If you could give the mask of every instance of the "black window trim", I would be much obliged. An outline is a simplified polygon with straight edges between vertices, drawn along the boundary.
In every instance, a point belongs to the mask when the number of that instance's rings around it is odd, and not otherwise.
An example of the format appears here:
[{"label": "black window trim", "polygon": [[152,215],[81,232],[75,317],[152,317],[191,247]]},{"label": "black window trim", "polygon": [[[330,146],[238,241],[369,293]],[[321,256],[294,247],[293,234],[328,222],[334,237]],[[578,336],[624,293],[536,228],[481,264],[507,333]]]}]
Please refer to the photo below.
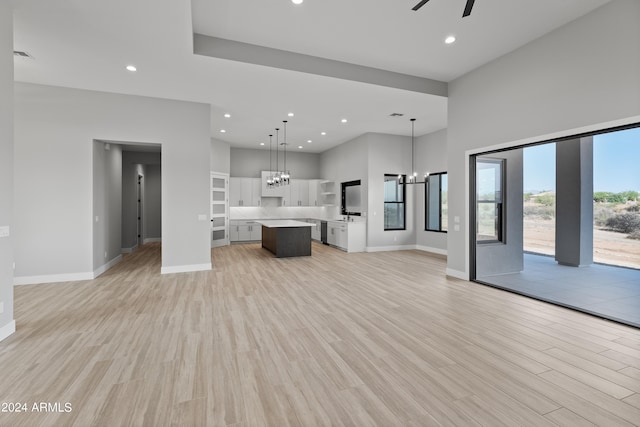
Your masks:
[{"label": "black window trim", "polygon": [[[506,244],[505,225],[505,214],[504,216],[506,189],[506,159],[498,158],[493,158],[482,156],[476,156],[476,166],[479,159],[485,163],[494,163],[500,165],[500,177],[501,181],[500,194],[500,200],[498,201],[479,200],[477,197],[477,189],[474,190],[475,194],[475,220],[476,222],[474,231],[476,244],[480,245],[495,244]],[[481,203],[488,203],[495,204],[498,218],[497,234],[497,239],[487,240],[481,240],[477,239],[478,227],[477,223],[478,219],[478,205]]]},{"label": "black window trim", "polygon": [[439,222],[439,230],[429,229],[428,226],[428,220],[429,208],[428,210],[429,202],[429,185],[428,181],[432,176],[439,175],[447,175],[447,171],[443,172],[430,173],[425,184],[425,206],[424,221],[425,219],[424,231],[433,232],[443,233],[447,233],[447,230],[442,230],[442,182],[440,179],[439,194],[438,200]]},{"label": "black window trim", "polygon": [[[384,201],[384,205],[390,204],[403,205],[403,228],[387,228],[383,223],[384,231],[401,231],[406,230],[406,185],[399,184],[398,182],[398,186],[402,188],[402,202],[390,202]],[[404,183],[406,180],[406,175],[400,174],[384,174],[384,177],[393,177],[397,180],[399,176]],[[383,210],[383,216],[385,211]]]}]

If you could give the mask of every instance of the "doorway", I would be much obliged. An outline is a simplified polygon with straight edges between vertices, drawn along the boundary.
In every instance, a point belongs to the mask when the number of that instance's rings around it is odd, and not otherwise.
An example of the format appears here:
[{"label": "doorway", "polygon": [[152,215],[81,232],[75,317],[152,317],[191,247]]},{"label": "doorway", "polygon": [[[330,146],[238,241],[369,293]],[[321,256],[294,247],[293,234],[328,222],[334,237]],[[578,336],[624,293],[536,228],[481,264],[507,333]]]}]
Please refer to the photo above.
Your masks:
[{"label": "doorway", "polygon": [[137,219],[136,223],[137,229],[137,245],[140,246],[144,243],[143,238],[143,207],[144,199],[143,180],[144,176],[138,173],[137,184]]},{"label": "doorway", "polygon": [[229,185],[229,175],[215,172],[211,172],[210,179],[210,210],[211,232],[211,248],[229,245],[229,216],[228,212],[229,206],[228,197]]}]

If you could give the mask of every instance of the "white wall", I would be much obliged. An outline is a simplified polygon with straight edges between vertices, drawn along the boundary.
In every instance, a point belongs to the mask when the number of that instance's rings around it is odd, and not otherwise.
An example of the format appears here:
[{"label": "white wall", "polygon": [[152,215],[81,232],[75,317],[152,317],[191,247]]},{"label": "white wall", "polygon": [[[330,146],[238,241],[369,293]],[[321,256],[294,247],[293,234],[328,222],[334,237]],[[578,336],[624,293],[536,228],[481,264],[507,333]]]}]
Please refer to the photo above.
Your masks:
[{"label": "white wall", "polygon": [[602,7],[521,48],[467,74],[449,84],[448,136],[449,208],[449,228],[453,229],[453,216],[461,216],[461,231],[448,233],[448,274],[460,277],[468,277],[468,152],[478,152],[487,147],[508,146],[563,135],[571,135],[589,129],[594,130],[614,124],[640,122],[640,2],[636,0],[615,0]]},{"label": "white wall", "polygon": [[0,227],[10,226],[10,236],[0,238],[0,301],[4,306],[4,310],[0,315],[0,341],[15,331],[15,323],[13,317],[13,244],[15,232],[14,223],[12,219],[13,199],[13,153],[14,149],[13,118],[13,15],[11,2],[0,1],[0,201]]},{"label": "white wall", "polygon": [[[418,174],[430,173],[447,172],[447,129],[435,132],[415,138],[415,161]],[[420,185],[415,190],[415,215],[416,243],[421,249],[441,254],[447,254],[447,233],[429,231],[425,231],[425,185]]]},{"label": "white wall", "polygon": [[93,266],[94,276],[106,270],[109,264],[116,262],[120,259],[122,227],[122,152],[120,146],[113,144],[108,144],[98,141],[93,141],[93,213],[94,217],[93,226]]},{"label": "white wall", "polygon": [[[49,281],[81,277],[92,271],[92,251],[93,191],[91,182],[92,172],[92,143],[93,139],[119,141],[138,141],[162,144],[162,197],[163,237],[162,272],[183,271],[210,268],[209,222],[208,217],[209,207],[210,141],[209,136],[210,106],[200,104],[28,84],[17,83],[15,101],[15,234],[16,278],[22,277],[22,283],[44,277]],[[205,220],[199,220],[199,215],[204,215]]]},{"label": "white wall", "polygon": [[[265,171],[269,170],[269,149],[244,149],[231,147],[230,152],[230,176],[235,177],[261,177],[261,171]],[[287,168],[291,173],[291,177],[295,179],[315,179],[320,178],[320,154],[312,153],[303,153],[287,150]],[[283,170],[283,153],[281,149],[279,152],[279,167]],[[272,162],[274,171],[276,164],[275,159],[276,155],[274,142],[274,148],[272,151]]]},{"label": "white wall", "polygon": [[211,171],[229,174],[230,172],[230,144],[224,141],[212,138],[211,139],[211,148],[210,155]]},{"label": "white wall", "polygon": [[372,133],[368,133],[321,153],[321,173],[323,178],[334,180],[336,184],[337,204],[333,217],[339,213],[340,197],[340,183],[355,180],[361,180],[363,215],[367,220],[367,250],[372,251],[396,249],[415,246],[414,207],[414,188],[407,188],[407,201],[406,230],[396,231],[384,231],[384,174],[408,174],[411,167],[411,137]]},{"label": "white wall", "polygon": [[406,212],[406,230],[384,231],[384,174],[396,175],[401,174],[409,174],[411,169],[411,137],[371,133],[366,135],[368,147],[368,188],[367,247],[369,251],[414,246],[416,242],[415,233],[414,209],[416,185],[407,185],[405,206]]},{"label": "white wall", "polygon": [[320,177],[324,179],[335,181],[334,188],[336,195],[336,206],[331,208],[327,208],[327,218],[336,218],[340,213],[340,206],[341,202],[340,195],[340,183],[357,180],[361,180],[362,190],[361,207],[362,205],[362,216],[367,217],[368,201],[368,136],[365,134],[324,152],[320,156]]}]

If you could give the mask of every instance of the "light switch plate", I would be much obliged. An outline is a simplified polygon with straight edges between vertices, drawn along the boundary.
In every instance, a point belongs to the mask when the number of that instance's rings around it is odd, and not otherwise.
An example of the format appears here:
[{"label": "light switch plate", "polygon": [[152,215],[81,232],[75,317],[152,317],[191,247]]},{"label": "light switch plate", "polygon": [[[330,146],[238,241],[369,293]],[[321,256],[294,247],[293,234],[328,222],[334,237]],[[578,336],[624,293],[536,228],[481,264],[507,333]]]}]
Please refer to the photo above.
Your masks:
[{"label": "light switch plate", "polygon": [[207,219],[207,215],[205,214],[199,214],[198,216],[198,220],[201,221],[206,221]]},{"label": "light switch plate", "polygon": [[460,232],[460,226],[456,224],[455,226],[454,224],[454,231],[458,232],[459,230]]},{"label": "light switch plate", "polygon": [[1,227],[0,228],[0,237],[9,237],[10,235],[10,227],[8,226],[3,226]]}]

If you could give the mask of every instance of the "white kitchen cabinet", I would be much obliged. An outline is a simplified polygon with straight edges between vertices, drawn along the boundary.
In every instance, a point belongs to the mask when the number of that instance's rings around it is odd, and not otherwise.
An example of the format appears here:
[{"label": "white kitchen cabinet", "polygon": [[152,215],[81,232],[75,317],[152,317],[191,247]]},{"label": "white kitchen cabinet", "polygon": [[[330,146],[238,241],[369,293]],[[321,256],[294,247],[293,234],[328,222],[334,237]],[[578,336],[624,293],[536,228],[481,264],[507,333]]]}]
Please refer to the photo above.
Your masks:
[{"label": "white kitchen cabinet", "polygon": [[330,245],[337,246],[338,239],[339,233],[339,225],[331,222],[328,222],[327,227],[327,243]]},{"label": "white kitchen cabinet", "polygon": [[305,221],[307,222],[314,225],[311,228],[311,236],[312,240],[320,241],[321,239],[321,226],[322,220],[308,219]]},{"label": "white kitchen cabinet", "polygon": [[230,223],[229,237],[231,242],[238,242],[259,241],[262,237],[262,226],[254,221],[248,220],[232,220]]},{"label": "white kitchen cabinet", "polygon": [[327,224],[327,243],[348,252],[364,252],[366,245],[366,222],[362,221],[354,222],[330,221]]},{"label": "white kitchen cabinet", "polygon": [[260,206],[261,202],[260,180],[259,178],[237,177],[231,177],[229,180],[229,203],[231,207]]},{"label": "white kitchen cabinet", "polygon": [[321,200],[319,196],[320,190],[320,180],[316,179],[308,180],[309,201],[308,206],[322,206]]},{"label": "white kitchen cabinet", "polygon": [[290,193],[288,202],[286,206],[309,206],[309,180],[303,179],[292,179],[289,186],[290,188]]}]

